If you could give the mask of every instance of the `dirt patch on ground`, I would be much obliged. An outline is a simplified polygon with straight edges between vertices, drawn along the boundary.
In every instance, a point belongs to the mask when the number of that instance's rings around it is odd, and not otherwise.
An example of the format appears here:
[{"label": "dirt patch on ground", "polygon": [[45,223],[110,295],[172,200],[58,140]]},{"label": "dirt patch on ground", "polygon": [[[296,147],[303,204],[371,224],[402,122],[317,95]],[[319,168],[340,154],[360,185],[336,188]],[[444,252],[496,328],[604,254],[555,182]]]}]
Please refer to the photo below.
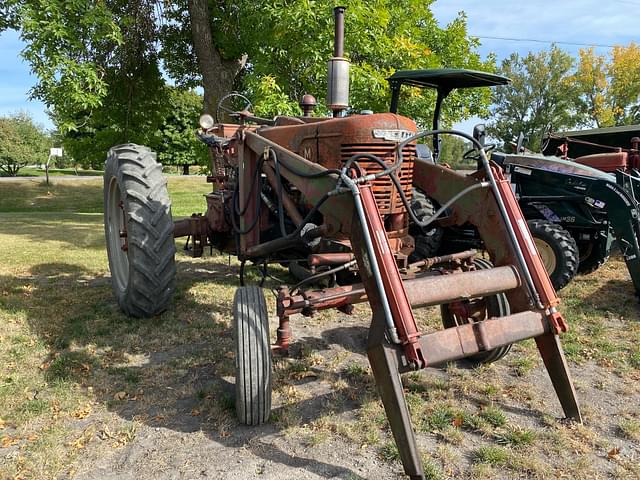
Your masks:
[{"label": "dirt patch on ground", "polygon": [[[123,420],[137,423],[135,437],[122,448],[97,448],[91,458],[82,459],[75,477],[79,479],[236,478],[309,478],[404,478],[372,381],[364,352],[367,314],[355,317],[334,316],[314,319],[293,318],[297,340],[288,359],[276,360],[276,385],[273,424],[254,428],[236,425],[232,410],[233,380],[226,367],[207,371],[205,366],[189,372],[168,391],[183,389],[186,394],[168,402],[169,395],[158,404],[123,406],[117,410]],[[424,371],[406,378],[407,393],[417,429],[420,447],[432,478],[512,478],[516,477],[555,478],[583,473],[589,478],[638,478],[639,442],[623,434],[619,422],[637,417],[640,398],[637,387],[638,374],[623,379],[593,362],[571,366],[586,419],[583,427],[562,421],[562,413],[543,365],[535,359],[533,345],[518,346],[502,363],[471,370],[462,364]],[[149,362],[169,363],[187,352],[176,349],[149,355]],[[480,419],[490,409],[499,419],[475,425],[473,418]],[[526,373],[519,369],[523,358],[534,358]],[[188,351],[210,348],[206,345],[191,345]],[[194,387],[201,394],[188,398]],[[131,400],[130,405],[150,401]],[[166,416],[157,418],[161,410]]]}]

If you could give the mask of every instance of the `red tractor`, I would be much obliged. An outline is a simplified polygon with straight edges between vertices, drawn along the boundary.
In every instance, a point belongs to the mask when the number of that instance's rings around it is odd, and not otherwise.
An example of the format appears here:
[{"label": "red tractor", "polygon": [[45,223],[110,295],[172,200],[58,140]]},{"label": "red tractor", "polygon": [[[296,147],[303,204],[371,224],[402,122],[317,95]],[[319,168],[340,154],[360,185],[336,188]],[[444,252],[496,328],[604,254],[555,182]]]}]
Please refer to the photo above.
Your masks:
[{"label": "red tractor", "polygon": [[[269,121],[251,115],[248,103],[232,110],[222,103],[218,113],[230,110],[239,123],[214,123],[211,117],[203,115],[198,135],[211,148],[213,191],[207,195],[207,213],[173,222],[166,182],[151,150],[135,145],[116,146],[109,152],[105,174],[105,230],[114,291],[122,310],[133,316],[153,316],[168,307],[175,284],[174,237],[191,236],[193,254],[200,255],[207,245],[239,256],[241,285],[235,295],[233,312],[236,347],[236,408],[239,421],[253,426],[269,420],[271,401],[271,353],[285,354],[292,339],[290,323],[296,313],[308,316],[319,310],[334,308],[350,315],[356,303],[369,302],[373,311],[366,350],[406,473],[412,478],[425,478],[402,389],[401,374],[464,358],[477,363],[494,361],[504,356],[514,342],[534,337],[566,416],[581,422],[580,410],[558,335],[568,327],[556,308],[559,303],[514,196],[500,169],[489,162],[480,142],[462,132],[455,133],[475,143],[481,160],[478,171],[465,176],[443,166],[421,160],[416,153],[417,141],[445,131],[418,132],[413,120],[393,113],[342,116],[348,104],[349,65],[342,52],[344,7],[336,8],[336,47],[329,65],[330,85],[327,103],[334,112],[333,118],[279,117]],[[474,224],[492,261],[476,258],[474,250],[410,262],[415,242],[408,228],[415,225],[425,229],[446,210],[450,225]],[[244,284],[244,269],[251,262],[266,276],[270,263],[288,264],[298,280],[292,285],[280,287],[277,299],[278,328],[276,345],[270,345],[267,307],[261,287]],[[414,317],[413,309],[440,304],[445,329],[428,335],[420,331]],[[413,186],[425,192],[443,207],[426,218],[417,216],[410,206]],[[311,98],[307,97],[303,106],[310,112]],[[228,101],[245,99],[234,94]]]}]

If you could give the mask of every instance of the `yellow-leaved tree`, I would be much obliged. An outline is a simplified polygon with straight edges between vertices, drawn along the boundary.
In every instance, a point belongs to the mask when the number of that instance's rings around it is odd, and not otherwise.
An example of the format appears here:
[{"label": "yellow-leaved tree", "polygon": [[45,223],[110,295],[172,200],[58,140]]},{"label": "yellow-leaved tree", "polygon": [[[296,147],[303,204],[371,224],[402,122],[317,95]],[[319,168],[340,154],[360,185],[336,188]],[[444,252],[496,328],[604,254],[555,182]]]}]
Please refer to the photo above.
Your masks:
[{"label": "yellow-leaved tree", "polygon": [[577,69],[572,79],[581,96],[579,107],[579,111],[582,117],[582,123],[599,127],[640,123],[640,46],[632,42],[627,46],[617,46],[612,49],[608,57],[596,54],[593,48],[584,49],[579,52],[579,59]]}]

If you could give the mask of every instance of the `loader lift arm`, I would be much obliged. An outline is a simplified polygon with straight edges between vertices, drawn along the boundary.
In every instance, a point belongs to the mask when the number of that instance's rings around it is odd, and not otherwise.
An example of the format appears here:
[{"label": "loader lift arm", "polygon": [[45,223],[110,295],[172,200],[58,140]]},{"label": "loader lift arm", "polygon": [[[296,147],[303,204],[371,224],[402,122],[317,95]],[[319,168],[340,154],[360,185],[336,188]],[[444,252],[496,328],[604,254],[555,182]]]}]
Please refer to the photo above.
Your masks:
[{"label": "loader lift arm", "polygon": [[[521,187],[528,182],[537,181],[555,185],[568,194],[572,192],[591,206],[606,212],[609,225],[617,241],[633,283],[636,295],[640,296],[640,222],[638,216],[638,202],[635,195],[640,192],[640,179],[621,171],[616,172],[617,182],[611,175],[611,181],[601,176],[593,177],[576,173],[568,174],[558,170],[549,171],[544,168],[538,168],[530,162],[524,169],[515,164],[508,166],[513,182]],[[537,197],[528,192],[517,192],[523,195],[520,199],[530,203],[535,203]]]},{"label": "loader lift arm", "polygon": [[[600,179],[593,181],[587,191],[589,196],[607,203],[608,218],[621,252],[625,261],[635,289],[636,295],[640,296],[640,248],[639,244],[640,234],[640,223],[638,217],[638,205],[635,199],[628,190],[615,183]],[[617,172],[636,184],[638,180],[622,172]]]},{"label": "loader lift arm", "polygon": [[[294,313],[312,314],[310,307],[314,303],[314,310],[346,306],[365,300],[370,303],[373,313],[368,337],[367,354],[406,473],[413,479],[425,479],[402,385],[401,374],[492,350],[529,338],[534,338],[566,416],[580,422],[581,415],[567,364],[561,348],[558,333],[565,330],[564,322],[555,309],[557,298],[532,243],[527,241],[526,223],[518,232],[518,221],[522,216],[514,195],[500,171],[485,158],[484,171],[476,178],[459,175],[442,166],[430,163],[416,163],[414,182],[444,204],[459,196],[453,208],[461,211],[461,217],[481,226],[479,230],[492,233],[486,241],[497,268],[483,271],[427,276],[409,280],[401,277],[372,187],[373,176],[358,165],[358,155],[353,156],[338,176],[256,133],[246,132],[238,147],[246,160],[255,165],[257,157],[262,157],[265,165],[274,161],[268,154],[271,150],[279,160],[283,177],[297,185],[326,215],[327,226],[349,234],[363,285],[302,292],[296,296],[286,288],[281,289],[277,301],[279,320],[277,350],[285,350],[290,339],[289,316]],[[513,307],[513,313],[479,322],[460,325],[429,334],[420,333],[412,308],[476,296],[491,284],[491,292],[506,292]],[[290,236],[257,244],[247,235],[245,255],[249,258],[261,257],[283,248],[300,234],[295,232]],[[375,175],[393,175],[393,165],[389,165],[388,173],[382,172]],[[494,184],[479,178],[494,178]],[[334,208],[325,208],[334,201]],[[396,150],[403,151],[401,142]],[[422,137],[434,132],[423,132]]]}]

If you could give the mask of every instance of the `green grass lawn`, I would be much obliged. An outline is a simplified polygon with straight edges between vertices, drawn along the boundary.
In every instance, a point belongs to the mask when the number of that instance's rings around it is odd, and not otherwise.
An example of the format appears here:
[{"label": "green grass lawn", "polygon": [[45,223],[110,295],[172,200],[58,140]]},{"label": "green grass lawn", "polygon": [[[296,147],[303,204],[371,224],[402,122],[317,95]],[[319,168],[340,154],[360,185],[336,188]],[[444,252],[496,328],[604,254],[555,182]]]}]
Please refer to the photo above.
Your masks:
[{"label": "green grass lawn", "polygon": [[[103,172],[99,170],[84,169],[62,168],[49,168],[49,174],[51,177],[60,176],[102,176]],[[18,175],[20,177],[30,177],[32,176],[43,177],[47,176],[45,170],[35,167],[26,167],[19,170]]]},{"label": "green grass lawn", "polygon": [[[219,254],[193,260],[178,248],[178,287],[171,309],[154,319],[130,319],[120,313],[112,295],[102,225],[102,179],[46,185],[41,182],[0,183],[0,478],[64,478],[73,476],[79,465],[113,454],[133,442],[139,429],[162,427],[184,432],[201,431],[220,442],[229,437],[236,427],[230,394],[215,379],[232,378],[234,367],[230,314],[237,278],[237,262]],[[552,413],[557,408],[553,392],[540,387],[544,373],[533,341],[521,343],[500,363],[471,370],[455,364],[443,370],[421,372],[405,376],[405,390],[429,478],[640,478],[640,393],[640,332],[637,301],[624,265],[618,257],[590,276],[579,277],[562,292],[562,310],[572,330],[562,337],[584,408],[585,426],[557,422]],[[308,320],[295,318],[294,334],[301,331],[293,357],[275,361],[275,426],[292,444],[313,447],[340,439],[358,447],[365,455],[397,467],[398,457],[366,361],[360,352],[322,347],[322,328],[361,331],[368,323],[368,308],[359,306],[354,318],[330,311]],[[204,194],[211,190],[202,177],[169,177],[174,217],[205,211]],[[440,327],[436,308],[418,312],[417,318],[424,331]],[[329,390],[325,399],[307,412],[300,406],[321,388]]]},{"label": "green grass lawn", "polygon": [[[67,182],[57,182],[54,178],[48,186],[44,180],[38,180],[19,182],[6,182],[0,184],[0,213],[22,213],[51,215],[62,212],[70,213],[94,214],[103,212],[102,178],[97,178]],[[203,195],[211,191],[211,185],[207,184],[204,176],[192,176],[188,177],[172,176],[169,182],[169,190],[173,203],[172,210],[174,217],[182,217],[206,210],[206,203]]]},{"label": "green grass lawn", "polygon": [[[113,302],[104,243],[102,208],[102,178],[50,184],[32,181],[0,183],[0,478],[36,478],[49,479],[65,473],[81,450],[79,436],[89,433],[78,432],[75,423],[82,420],[86,411],[98,411],[101,421],[110,422],[106,415],[116,389],[131,390],[135,375],[118,366],[126,352],[130,353],[148,341],[163,344],[174,334],[186,341],[194,341],[212,313],[198,310],[199,301],[192,300],[200,286],[195,278],[178,293],[192,308],[180,313],[173,311],[150,321],[131,321],[119,313]],[[211,189],[203,177],[171,177],[169,186],[174,202],[174,217],[186,216],[206,209],[202,195]],[[129,425],[112,422],[114,441],[126,438]],[[185,335],[184,321],[194,316],[194,329]]]}]

